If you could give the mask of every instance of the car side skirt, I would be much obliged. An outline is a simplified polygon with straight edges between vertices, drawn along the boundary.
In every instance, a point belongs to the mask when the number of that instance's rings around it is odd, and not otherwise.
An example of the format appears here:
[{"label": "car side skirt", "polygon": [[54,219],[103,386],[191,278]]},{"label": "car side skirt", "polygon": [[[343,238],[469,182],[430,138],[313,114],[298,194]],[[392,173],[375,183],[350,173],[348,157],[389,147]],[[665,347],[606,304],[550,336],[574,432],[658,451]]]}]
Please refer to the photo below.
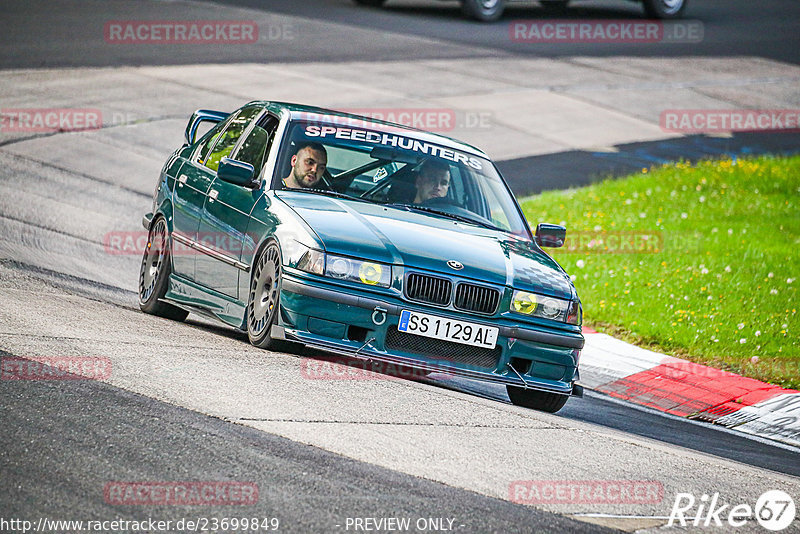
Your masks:
[{"label": "car side skirt", "polygon": [[224,323],[239,329],[243,327],[243,317],[245,317],[246,306],[241,302],[228,296],[183,278],[173,273],[169,279],[167,292],[163,300],[188,311],[218,319]]}]

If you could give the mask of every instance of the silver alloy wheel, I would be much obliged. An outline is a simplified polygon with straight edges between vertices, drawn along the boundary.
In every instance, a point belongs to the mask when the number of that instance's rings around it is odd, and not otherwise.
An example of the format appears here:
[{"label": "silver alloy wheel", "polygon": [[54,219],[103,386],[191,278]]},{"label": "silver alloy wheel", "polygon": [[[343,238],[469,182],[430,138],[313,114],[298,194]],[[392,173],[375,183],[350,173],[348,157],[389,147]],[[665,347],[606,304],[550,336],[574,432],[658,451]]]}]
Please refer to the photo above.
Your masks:
[{"label": "silver alloy wheel", "polygon": [[680,18],[686,9],[690,0],[641,0],[643,4],[644,10],[647,16],[654,19],[658,19],[667,20]]},{"label": "silver alloy wheel", "polygon": [[665,14],[674,14],[680,10],[685,0],[660,0],[661,4],[662,3]]},{"label": "silver alloy wheel", "polygon": [[461,9],[463,14],[468,17],[483,22],[490,22],[498,20],[501,17],[504,10],[505,0],[461,0]]},{"label": "silver alloy wheel", "polygon": [[159,219],[151,229],[148,238],[147,248],[143,256],[140,272],[139,291],[140,302],[143,303],[148,301],[152,295],[156,285],[159,275],[164,265],[166,246],[166,225],[164,219]]},{"label": "silver alloy wheel", "polygon": [[270,244],[260,256],[251,284],[248,314],[248,323],[251,335],[258,337],[263,333],[266,327],[271,324],[278,298],[280,275],[280,265],[278,249],[276,245]]}]

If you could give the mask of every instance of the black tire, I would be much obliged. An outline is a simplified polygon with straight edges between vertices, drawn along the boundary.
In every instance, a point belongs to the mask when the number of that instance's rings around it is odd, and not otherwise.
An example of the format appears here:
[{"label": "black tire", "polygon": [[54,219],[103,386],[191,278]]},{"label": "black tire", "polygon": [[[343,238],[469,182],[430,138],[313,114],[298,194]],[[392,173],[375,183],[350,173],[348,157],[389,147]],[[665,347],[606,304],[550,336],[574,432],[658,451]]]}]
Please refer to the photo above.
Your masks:
[{"label": "black tire", "polygon": [[644,8],[645,12],[649,17],[657,19],[676,19],[682,17],[688,4],[688,0],[643,0]]},{"label": "black tire", "polygon": [[516,386],[506,385],[509,398],[514,405],[552,413],[558,412],[566,403],[570,396],[553,393],[534,390]]},{"label": "black tire", "polygon": [[483,22],[489,22],[498,20],[503,15],[505,0],[462,0],[462,11],[465,16]]},{"label": "black tire", "polygon": [[289,345],[271,337],[271,329],[275,322],[279,308],[279,300],[282,270],[280,250],[277,244],[273,240],[261,250],[254,262],[246,313],[247,329],[248,337],[252,345],[265,349],[278,349]]},{"label": "black tire", "polygon": [[553,13],[561,13],[565,12],[569,3],[569,0],[540,0],[540,3],[544,10]]},{"label": "black tire", "polygon": [[357,4],[366,6],[375,7],[380,7],[384,4],[386,0],[354,0]]},{"label": "black tire", "polygon": [[146,313],[179,321],[185,320],[188,315],[187,311],[164,302],[160,301],[167,292],[169,276],[171,272],[171,256],[166,222],[163,217],[158,217],[151,225],[149,232],[147,246],[143,254],[139,278],[139,301],[140,309]]}]

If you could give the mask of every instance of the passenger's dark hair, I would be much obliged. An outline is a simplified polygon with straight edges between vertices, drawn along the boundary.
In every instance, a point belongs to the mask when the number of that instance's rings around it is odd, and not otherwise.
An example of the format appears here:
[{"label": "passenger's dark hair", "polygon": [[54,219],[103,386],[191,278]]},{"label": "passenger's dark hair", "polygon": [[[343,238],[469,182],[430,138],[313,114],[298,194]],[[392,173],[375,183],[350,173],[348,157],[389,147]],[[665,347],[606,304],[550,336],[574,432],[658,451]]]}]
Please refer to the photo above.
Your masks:
[{"label": "passenger's dark hair", "polygon": [[449,172],[449,166],[446,162],[436,159],[430,158],[425,160],[419,165],[418,170],[419,174],[438,174],[446,172]]},{"label": "passenger's dark hair", "polygon": [[296,149],[295,154],[296,155],[302,150],[306,148],[310,148],[315,151],[321,152],[327,156],[327,152],[325,148],[322,144],[315,142],[303,142],[298,145],[297,151]]}]

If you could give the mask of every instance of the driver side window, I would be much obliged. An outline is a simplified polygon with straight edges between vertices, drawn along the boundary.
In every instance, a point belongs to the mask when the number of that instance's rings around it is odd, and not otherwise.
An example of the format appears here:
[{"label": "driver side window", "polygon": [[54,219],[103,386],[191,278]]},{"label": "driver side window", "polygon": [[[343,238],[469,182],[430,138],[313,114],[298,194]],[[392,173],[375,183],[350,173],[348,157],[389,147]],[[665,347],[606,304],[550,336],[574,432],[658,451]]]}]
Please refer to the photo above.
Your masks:
[{"label": "driver side window", "polygon": [[233,159],[251,164],[254,168],[254,177],[259,178],[263,167],[267,159],[275,133],[279,124],[279,119],[271,115],[265,115],[242,142],[233,157]]}]

